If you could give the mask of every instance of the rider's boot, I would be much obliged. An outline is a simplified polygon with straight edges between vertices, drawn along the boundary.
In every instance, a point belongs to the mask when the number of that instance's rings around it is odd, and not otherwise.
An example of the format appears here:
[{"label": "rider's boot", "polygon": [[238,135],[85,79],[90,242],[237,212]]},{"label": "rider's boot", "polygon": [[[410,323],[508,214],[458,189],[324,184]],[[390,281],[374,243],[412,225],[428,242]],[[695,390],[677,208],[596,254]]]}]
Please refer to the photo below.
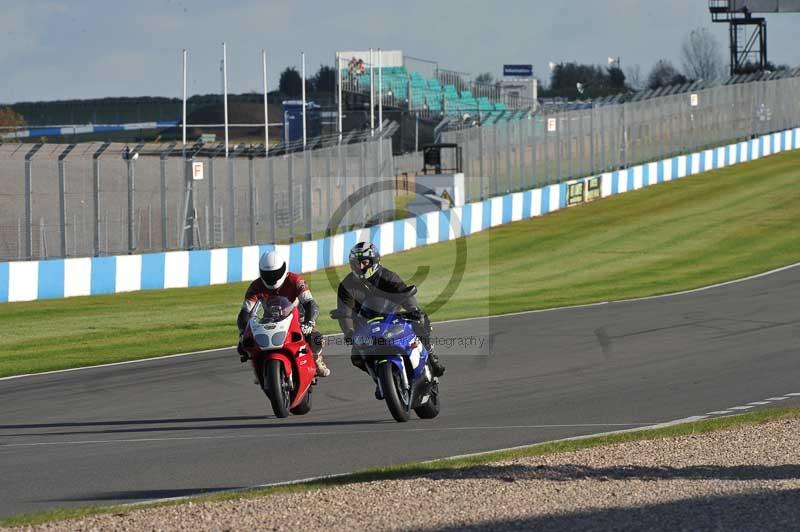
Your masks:
[{"label": "rider's boot", "polygon": [[441,362],[438,357],[435,353],[434,347],[429,340],[425,344],[426,349],[428,350],[430,363],[431,363],[431,368],[435,377],[441,377],[445,372],[446,368]]},{"label": "rider's boot", "polygon": [[327,377],[331,374],[331,370],[327,366],[324,361],[321,354],[317,354],[314,358],[317,369],[317,377]]}]

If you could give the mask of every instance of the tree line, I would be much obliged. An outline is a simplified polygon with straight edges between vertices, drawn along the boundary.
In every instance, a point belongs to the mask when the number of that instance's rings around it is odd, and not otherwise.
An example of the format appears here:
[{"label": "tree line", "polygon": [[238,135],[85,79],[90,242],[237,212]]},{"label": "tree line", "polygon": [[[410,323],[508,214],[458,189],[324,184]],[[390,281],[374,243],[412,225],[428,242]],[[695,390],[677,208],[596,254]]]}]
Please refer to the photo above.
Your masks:
[{"label": "tree line", "polygon": [[[624,72],[616,65],[608,67],[570,62],[553,65],[549,81],[549,86],[540,90],[540,97],[564,97],[574,99],[595,98],[624,92],[648,89],[654,90],[665,86],[678,85],[700,80],[713,81],[720,79],[724,76],[725,67],[722,49],[716,37],[706,28],[698,28],[690,32],[683,41],[680,50],[680,69],[667,58],[658,59],[652,67],[646,77],[642,76],[641,68],[638,64],[628,68]],[[475,82],[486,84],[496,83],[491,73],[486,72],[476,76]],[[768,63],[766,70],[771,71],[788,70],[790,66]],[[746,70],[752,73],[759,71],[759,64],[752,63]]]}]

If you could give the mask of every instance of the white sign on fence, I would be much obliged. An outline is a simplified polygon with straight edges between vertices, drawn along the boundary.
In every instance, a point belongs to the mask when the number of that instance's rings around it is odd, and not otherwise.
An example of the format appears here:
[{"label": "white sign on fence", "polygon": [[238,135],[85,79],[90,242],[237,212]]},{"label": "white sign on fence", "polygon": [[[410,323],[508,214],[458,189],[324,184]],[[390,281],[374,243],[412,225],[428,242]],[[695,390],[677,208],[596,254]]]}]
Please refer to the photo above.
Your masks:
[{"label": "white sign on fence", "polygon": [[557,129],[557,119],[555,118],[548,118],[547,124],[547,128],[548,132],[555,132]]},{"label": "white sign on fence", "polygon": [[192,176],[193,180],[204,180],[204,169],[203,162],[192,162]]},{"label": "white sign on fence", "polygon": [[693,107],[697,107],[699,104],[699,96],[697,93],[693,93],[690,97],[690,105]]}]

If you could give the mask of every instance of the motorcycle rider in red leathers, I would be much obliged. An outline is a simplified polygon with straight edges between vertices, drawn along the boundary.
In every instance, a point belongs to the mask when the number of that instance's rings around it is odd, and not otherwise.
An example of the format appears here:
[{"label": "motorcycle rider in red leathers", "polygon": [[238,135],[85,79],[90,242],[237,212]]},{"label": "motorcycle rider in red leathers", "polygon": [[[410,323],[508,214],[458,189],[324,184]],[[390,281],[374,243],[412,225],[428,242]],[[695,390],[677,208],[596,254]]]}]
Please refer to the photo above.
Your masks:
[{"label": "motorcycle rider in red leathers", "polygon": [[250,313],[259,299],[271,296],[282,296],[300,308],[301,320],[301,329],[314,355],[317,368],[317,376],[326,377],[330,375],[330,370],[326,365],[322,357],[322,334],[315,329],[315,322],[319,314],[319,305],[314,299],[308,286],[302,276],[296,273],[287,271],[286,261],[275,251],[267,251],[261,257],[259,263],[260,276],[250,284],[245,294],[244,300],[237,321],[240,334],[240,341],[237,348],[242,362],[246,361],[248,357],[241,344],[241,336],[246,328]]}]

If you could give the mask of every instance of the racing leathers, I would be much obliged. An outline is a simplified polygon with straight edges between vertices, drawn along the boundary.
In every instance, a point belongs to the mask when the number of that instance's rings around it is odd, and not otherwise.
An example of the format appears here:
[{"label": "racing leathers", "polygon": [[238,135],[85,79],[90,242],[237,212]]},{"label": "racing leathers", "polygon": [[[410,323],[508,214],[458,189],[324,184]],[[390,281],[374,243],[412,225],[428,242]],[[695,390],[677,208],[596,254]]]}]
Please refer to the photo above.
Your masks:
[{"label": "racing leathers", "polygon": [[[277,289],[267,288],[261,278],[254,280],[247,289],[242,306],[238,316],[237,323],[241,337],[247,325],[250,313],[259,299],[271,296],[283,296],[299,308],[301,322],[304,336],[316,358],[321,359],[323,336],[315,329],[315,323],[319,313],[319,306],[313,297],[309,288],[302,276],[293,272],[289,272],[283,284]],[[247,355],[242,348],[240,343],[238,350],[243,362],[247,359]]]},{"label": "racing leathers", "polygon": [[[393,271],[381,266],[372,276],[362,280],[352,273],[348,274],[339,285],[337,293],[337,311],[339,324],[348,345],[352,345],[352,336],[361,318],[359,314],[363,305],[368,298],[386,298],[402,304],[406,317],[410,320],[415,333],[419,338],[429,353],[432,369],[436,376],[441,376],[445,369],[435,353],[431,340],[432,326],[427,314],[422,310],[414,296],[407,297],[404,293],[409,289],[406,283]],[[354,351],[351,355],[351,362],[357,367],[366,371],[362,357]]]}]

